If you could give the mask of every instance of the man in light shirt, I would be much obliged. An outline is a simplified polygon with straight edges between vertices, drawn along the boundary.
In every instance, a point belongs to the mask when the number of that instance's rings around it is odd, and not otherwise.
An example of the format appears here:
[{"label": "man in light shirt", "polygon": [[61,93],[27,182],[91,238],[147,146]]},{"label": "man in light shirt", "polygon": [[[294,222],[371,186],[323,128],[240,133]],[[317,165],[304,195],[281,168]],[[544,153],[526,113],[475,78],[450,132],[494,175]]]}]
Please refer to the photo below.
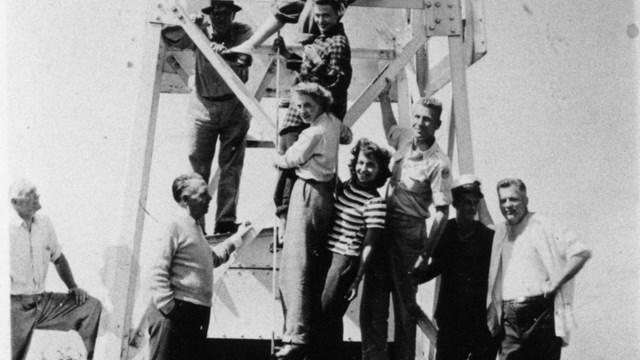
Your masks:
[{"label": "man in light shirt", "polygon": [[[11,313],[12,360],[26,358],[34,329],[69,331],[74,329],[79,333],[87,352],[87,359],[92,359],[101,311],[101,303],[76,285],[69,264],[60,247],[52,223],[46,215],[36,214],[41,208],[38,191],[33,183],[23,179],[12,184],[10,191],[10,201],[15,211],[10,214],[9,226],[10,230]],[[68,293],[54,293],[44,291],[49,262],[53,263],[58,274],[69,290]]]},{"label": "man in light shirt", "polygon": [[[371,260],[371,264],[364,280],[360,317],[362,334],[363,360],[411,360],[415,359],[416,322],[424,317],[416,301],[418,284],[409,274],[414,268],[419,258],[428,259],[444,231],[452,198],[451,187],[450,160],[437,144],[435,135],[441,124],[442,104],[434,98],[422,98],[413,105],[411,127],[399,126],[393,113],[389,96],[390,83],[387,79],[387,85],[379,96],[383,125],[388,142],[396,151],[392,158],[393,168],[386,196],[387,211],[385,240]],[[393,297],[395,327],[394,332],[395,354],[390,356],[387,347],[388,315],[390,293]],[[427,233],[426,220],[433,215],[432,228]],[[429,207],[433,204],[435,208],[434,214],[430,214]]]},{"label": "man in light shirt", "polygon": [[494,336],[500,336],[502,340],[500,355],[500,360],[549,360],[560,359],[561,347],[568,344],[570,332],[574,325],[572,310],[573,280],[592,254],[574,234],[558,226],[548,219],[528,210],[528,200],[526,187],[523,180],[510,178],[499,181],[497,188],[501,212],[507,221],[497,225],[493,242],[488,284],[488,326]]}]

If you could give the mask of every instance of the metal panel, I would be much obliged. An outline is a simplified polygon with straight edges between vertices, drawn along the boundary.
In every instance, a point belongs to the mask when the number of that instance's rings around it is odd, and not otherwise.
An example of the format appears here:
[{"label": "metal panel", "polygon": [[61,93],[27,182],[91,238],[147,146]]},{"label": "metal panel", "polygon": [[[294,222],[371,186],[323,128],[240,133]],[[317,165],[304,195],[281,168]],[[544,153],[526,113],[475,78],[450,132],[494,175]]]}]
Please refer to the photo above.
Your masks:
[{"label": "metal panel", "polygon": [[462,30],[461,10],[459,0],[427,0],[426,5],[426,14],[427,36],[441,36],[462,35]]},{"label": "metal panel", "polygon": [[282,307],[277,303],[275,327],[272,318],[272,310],[271,270],[253,270],[233,268],[228,268],[224,273],[214,275],[219,278],[214,287],[214,294],[211,313],[211,319],[208,334],[208,338],[255,339],[270,339],[272,330],[275,329],[276,337],[281,339],[283,326],[283,320]]},{"label": "metal panel", "polygon": [[[265,270],[229,267],[221,274],[216,273],[215,277],[219,280],[215,283],[210,325],[207,338],[247,339],[270,339],[272,330],[275,330],[276,338],[282,338],[283,320],[282,308],[278,297],[275,325],[272,319],[271,311],[272,307],[271,270]],[[361,336],[359,321],[360,295],[350,305],[343,319],[344,325],[344,341],[361,342]],[[392,307],[390,309],[388,340],[392,342],[394,327],[394,323]]]},{"label": "metal panel", "polygon": [[[261,231],[257,238],[237,251],[235,255],[235,259],[229,264],[229,268],[269,269],[272,269],[272,255],[271,248],[273,232],[273,228],[266,228]],[[212,236],[208,236],[207,239],[211,246],[221,242],[229,236],[227,235],[216,235]],[[278,252],[277,264],[279,264],[281,251]]]}]

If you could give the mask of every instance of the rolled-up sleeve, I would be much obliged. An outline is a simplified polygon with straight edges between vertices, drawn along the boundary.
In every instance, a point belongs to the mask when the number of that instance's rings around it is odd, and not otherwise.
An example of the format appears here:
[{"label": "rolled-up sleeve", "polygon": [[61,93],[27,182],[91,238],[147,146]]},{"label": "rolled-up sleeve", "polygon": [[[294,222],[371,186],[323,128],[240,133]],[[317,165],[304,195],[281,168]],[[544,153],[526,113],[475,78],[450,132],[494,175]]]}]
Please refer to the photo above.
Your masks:
[{"label": "rolled-up sleeve", "polygon": [[50,248],[50,262],[55,263],[62,254],[62,249],[58,241],[57,236],[55,230],[51,221],[48,217],[43,217],[43,219],[46,223],[48,238],[48,244]]},{"label": "rolled-up sleeve", "polygon": [[559,227],[554,231],[555,243],[561,253],[567,260],[571,257],[579,255],[590,250],[583,242],[579,240],[578,236],[573,232],[563,227]]},{"label": "rolled-up sleeve", "polygon": [[451,187],[452,182],[450,168],[448,164],[440,164],[432,173],[430,179],[431,190],[433,195],[433,202],[434,206],[445,206],[450,205],[452,200]]},{"label": "rolled-up sleeve", "polygon": [[321,143],[322,139],[322,134],[318,132],[303,131],[296,142],[288,149],[284,155],[274,155],[274,164],[279,167],[286,169],[295,167],[305,163],[307,161],[312,157]]}]

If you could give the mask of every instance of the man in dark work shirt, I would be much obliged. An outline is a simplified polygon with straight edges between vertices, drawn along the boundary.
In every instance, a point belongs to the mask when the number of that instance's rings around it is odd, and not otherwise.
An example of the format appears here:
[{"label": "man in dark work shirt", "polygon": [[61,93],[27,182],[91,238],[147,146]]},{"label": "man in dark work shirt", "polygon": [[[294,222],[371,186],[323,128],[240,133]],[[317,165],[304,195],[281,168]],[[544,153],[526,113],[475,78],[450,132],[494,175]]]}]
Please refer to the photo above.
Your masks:
[{"label": "man in dark work shirt", "polygon": [[464,360],[468,358],[472,360],[495,360],[498,343],[492,338],[486,323],[486,304],[488,275],[494,231],[474,219],[478,211],[480,201],[483,197],[478,179],[472,175],[464,175],[454,181],[452,188],[453,206],[456,210],[456,218],[448,221],[442,237],[433,254],[432,261],[424,271],[416,272],[420,282],[425,282],[442,275],[435,316],[439,330],[437,345],[436,360]]}]

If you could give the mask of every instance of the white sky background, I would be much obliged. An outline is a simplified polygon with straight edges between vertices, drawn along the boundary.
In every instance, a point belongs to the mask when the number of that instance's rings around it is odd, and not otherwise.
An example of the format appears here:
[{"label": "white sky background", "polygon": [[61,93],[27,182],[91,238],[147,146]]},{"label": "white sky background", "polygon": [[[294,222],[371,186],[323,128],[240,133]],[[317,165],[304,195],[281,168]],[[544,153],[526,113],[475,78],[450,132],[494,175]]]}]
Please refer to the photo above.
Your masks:
[{"label": "white sky background", "polygon": [[[577,232],[593,250],[594,256],[579,276],[576,294],[576,314],[579,324],[570,347],[565,350],[564,359],[640,358],[640,316],[639,275],[638,152],[639,42],[630,25],[640,25],[640,15],[631,0],[613,2],[511,1],[488,0],[484,3],[489,53],[467,72],[476,172],[484,180],[486,197],[494,220],[501,220],[493,185],[505,176],[519,176],[529,185],[530,209],[551,216]],[[107,303],[109,295],[99,279],[106,250],[119,236],[129,142],[137,92],[144,11],[143,1],[15,0],[6,4],[6,39],[0,45],[6,47],[8,109],[0,127],[8,126],[9,177],[26,176],[38,184],[45,212],[50,214],[79,284]],[[147,218],[146,239],[151,237],[171,203],[169,188],[172,178],[189,167],[184,155],[185,127],[180,125],[187,103],[180,95],[162,96],[149,199],[149,211],[155,218]],[[249,217],[259,184],[273,178],[260,153],[249,151],[241,196],[240,217]],[[381,129],[374,110],[354,127],[355,137],[366,136],[382,142]],[[50,290],[63,290],[63,286],[51,268]],[[448,103],[446,91],[438,95]],[[445,123],[441,132],[444,140],[447,131]],[[0,74],[0,90],[6,88]]]}]

